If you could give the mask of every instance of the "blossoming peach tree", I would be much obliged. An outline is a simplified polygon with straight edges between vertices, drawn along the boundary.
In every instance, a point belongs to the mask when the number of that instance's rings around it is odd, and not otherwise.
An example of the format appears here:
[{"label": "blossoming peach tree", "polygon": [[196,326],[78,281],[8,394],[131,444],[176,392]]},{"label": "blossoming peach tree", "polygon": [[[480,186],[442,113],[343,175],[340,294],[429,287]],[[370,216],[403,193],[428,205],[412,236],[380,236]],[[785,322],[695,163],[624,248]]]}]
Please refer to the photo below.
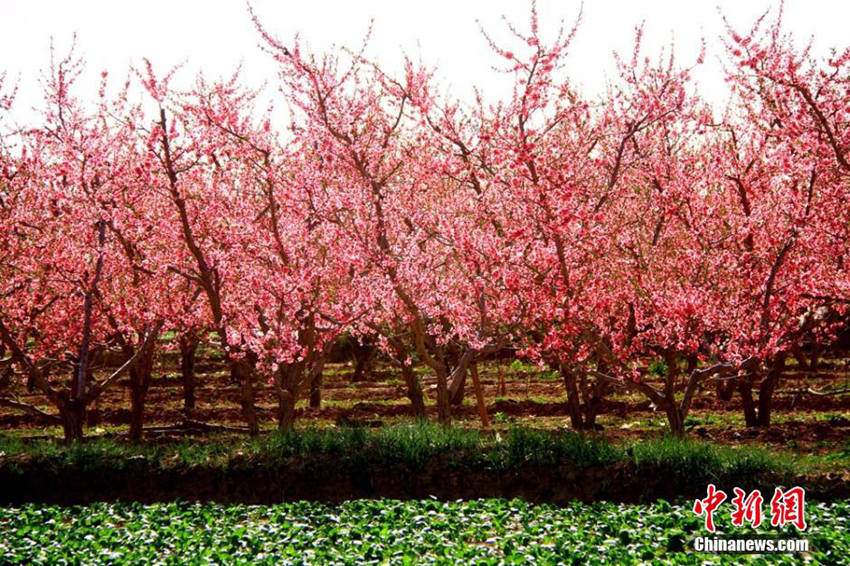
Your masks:
[{"label": "blossoming peach tree", "polygon": [[[506,92],[457,99],[442,91],[433,70],[407,59],[396,74],[370,60],[367,48],[313,53],[298,41],[282,41],[253,17],[264,51],[278,65],[279,103],[289,111],[288,127],[259,105],[260,92],[245,87],[239,73],[215,82],[199,77],[188,90],[173,87],[179,68],[160,75],[144,60],[116,90],[105,73],[95,96],[80,96],[76,84],[84,63],[74,55],[50,60],[40,118],[22,127],[7,117],[16,89],[0,74],[0,385],[20,377],[55,406],[69,440],[82,437],[86,408],[123,375],[130,376],[131,438],[141,437],[155,351],[172,335],[182,354],[187,410],[194,406],[192,353],[202,338],[218,342],[235,381],[248,431],[260,431],[254,392],[258,379],[273,385],[280,429],[293,426],[298,399],[319,384],[329,347],[343,334],[377,345],[401,371],[415,415],[425,417],[425,395],[413,366],[422,365],[435,377],[438,419],[447,424],[470,376],[483,420],[488,418],[476,364],[504,348],[560,373],[574,428],[593,428],[607,392],[625,386],[643,394],[666,415],[672,432],[681,435],[694,394],[713,380],[727,396],[737,391],[748,426],[769,425],[772,397],[790,357],[816,364],[817,354],[847,324],[850,301],[850,163],[849,49],[820,60],[782,31],[781,18],[760,21],[744,35],[729,29],[724,42],[725,72],[733,93],[726,109],[714,109],[700,97],[688,67],[667,56],[645,57],[639,27],[631,57],[617,59],[618,75],[601,97],[587,97],[566,77],[565,64],[579,21],[548,40],[534,5],[527,31],[509,24],[511,44],[504,46],[484,34],[510,86]],[[29,412],[44,412],[7,394],[0,403]],[[104,371],[107,352],[120,353],[118,369]]]}]

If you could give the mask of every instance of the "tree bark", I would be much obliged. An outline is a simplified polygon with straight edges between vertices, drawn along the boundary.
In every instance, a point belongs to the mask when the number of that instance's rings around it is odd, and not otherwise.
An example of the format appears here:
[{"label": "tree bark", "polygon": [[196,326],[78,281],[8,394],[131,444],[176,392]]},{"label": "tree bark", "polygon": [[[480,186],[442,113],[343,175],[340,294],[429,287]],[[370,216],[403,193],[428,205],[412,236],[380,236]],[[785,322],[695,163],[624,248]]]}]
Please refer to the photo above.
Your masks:
[{"label": "tree bark", "polygon": [[716,396],[719,401],[727,402],[731,400],[734,392],[734,385],[731,381],[727,380],[718,380],[716,383]]},{"label": "tree bark", "polygon": [[596,429],[596,418],[598,414],[597,401],[596,397],[591,397],[585,405],[584,416],[584,421],[583,425],[586,430],[592,430]]},{"label": "tree bark", "polygon": [[235,359],[230,362],[232,379],[241,383],[241,392],[240,401],[243,417],[249,430],[250,436],[255,436],[259,434],[259,428],[255,405],[254,394],[253,373],[253,369],[247,360]]},{"label": "tree bark", "polygon": [[319,371],[317,375],[311,380],[310,387],[310,391],[309,404],[310,408],[319,409],[321,406],[321,387],[323,379],[323,372]]},{"label": "tree bark", "polygon": [[198,342],[197,338],[191,335],[185,335],[180,338],[181,372],[181,376],[183,391],[184,405],[184,409],[190,410],[195,408],[196,403],[195,388],[195,369],[196,351]]},{"label": "tree bark", "polygon": [[418,419],[426,419],[424,398],[420,382],[416,375],[412,365],[401,364],[401,371],[406,387],[406,394],[413,408],[414,417]]},{"label": "tree bark", "polygon": [[154,352],[154,341],[150,341],[144,346],[145,350],[130,369],[131,403],[131,411],[130,426],[128,435],[129,439],[134,441],[141,440],[143,431],[145,401],[152,376]]},{"label": "tree bark", "polygon": [[451,405],[448,387],[447,376],[445,370],[436,370],[437,386],[437,396],[438,418],[439,423],[446,426],[450,425],[451,421]]},{"label": "tree bark", "polygon": [[592,386],[587,385],[587,375],[582,378],[582,386],[585,390],[585,401],[583,409],[583,425],[586,430],[594,430],[596,427],[596,418],[599,412],[600,405],[608,390],[608,385],[605,381],[599,380],[595,380]]},{"label": "tree bark", "polygon": [[465,388],[467,376],[467,371],[464,369],[455,377],[449,385],[449,395],[452,406],[457,407],[462,405],[465,394]]},{"label": "tree bark", "polygon": [[377,347],[373,344],[368,342],[363,344],[355,340],[352,347],[352,351],[355,363],[354,372],[352,376],[352,381],[358,382],[363,380],[369,374],[373,371],[377,356]]},{"label": "tree bark", "polygon": [[282,432],[291,430],[294,426],[296,418],[295,408],[299,394],[299,383],[303,369],[303,364],[297,361],[296,363],[287,365],[282,365],[275,374],[275,384],[277,392],[278,402],[278,429]]},{"label": "tree bark", "polygon": [[755,403],[753,398],[752,385],[751,381],[746,377],[740,379],[738,383],[738,390],[741,397],[742,407],[744,414],[746,427],[752,427],[757,426],[758,422]]},{"label": "tree bark", "polygon": [[295,405],[296,399],[292,392],[283,388],[279,388],[278,393],[278,429],[282,432],[288,431],[293,429],[295,421]]},{"label": "tree bark", "polygon": [[758,426],[765,427],[770,426],[771,422],[771,418],[773,394],[779,381],[785,365],[785,359],[783,355],[775,360],[759,388],[758,407],[758,417],[757,422]]},{"label": "tree bark", "polygon": [[507,394],[506,381],[503,369],[500,362],[498,365],[498,388],[497,395],[504,398]]},{"label": "tree bark", "polygon": [[667,416],[668,424],[672,435],[678,438],[685,437],[684,419],[681,411],[675,396],[677,383],[680,373],[676,358],[672,355],[668,355],[665,360],[668,369],[664,387],[664,409]]},{"label": "tree bark", "polygon": [[479,378],[477,363],[473,362],[468,369],[472,380],[476,398],[476,402],[483,429],[489,428],[489,419],[485,400],[482,387]]},{"label": "tree bark", "polygon": [[678,406],[675,401],[672,403],[667,402],[665,409],[671,434],[678,438],[683,438],[685,435],[684,420]]},{"label": "tree bark", "polygon": [[83,440],[83,427],[85,419],[85,404],[79,400],[66,398],[63,394],[63,397],[57,404],[63,427],[64,437],[64,441],[67,443],[77,442]]},{"label": "tree bark", "polygon": [[811,350],[809,364],[809,370],[813,372],[817,371],[821,352],[821,348],[818,344],[814,344]]},{"label": "tree bark", "polygon": [[582,430],[584,427],[584,420],[582,416],[581,405],[581,401],[575,372],[571,368],[561,365],[559,370],[563,379],[567,394],[567,403],[571,427],[575,430]]}]

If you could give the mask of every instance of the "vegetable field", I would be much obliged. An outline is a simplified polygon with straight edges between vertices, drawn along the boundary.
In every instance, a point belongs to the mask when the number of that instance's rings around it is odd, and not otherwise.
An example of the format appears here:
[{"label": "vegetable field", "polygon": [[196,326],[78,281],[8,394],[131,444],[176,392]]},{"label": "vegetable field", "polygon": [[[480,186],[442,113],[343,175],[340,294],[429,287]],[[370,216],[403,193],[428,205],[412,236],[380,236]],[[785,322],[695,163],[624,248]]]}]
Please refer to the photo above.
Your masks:
[{"label": "vegetable field", "polygon": [[[804,555],[750,556],[694,554],[690,541],[701,528],[701,521],[685,507],[661,501],[650,506],[575,503],[565,507],[532,505],[519,500],[486,499],[461,502],[369,500],[331,506],[309,503],[257,506],[175,503],[159,505],[119,504],[68,508],[32,506],[0,509],[0,561],[12,564],[76,564],[85,563],[140,564],[408,564],[730,564],[841,564],[850,556],[850,506],[845,502],[811,506],[809,538],[814,548]],[[752,534],[757,531],[736,528],[719,534]],[[780,530],[761,527],[757,533],[779,535]]]}]

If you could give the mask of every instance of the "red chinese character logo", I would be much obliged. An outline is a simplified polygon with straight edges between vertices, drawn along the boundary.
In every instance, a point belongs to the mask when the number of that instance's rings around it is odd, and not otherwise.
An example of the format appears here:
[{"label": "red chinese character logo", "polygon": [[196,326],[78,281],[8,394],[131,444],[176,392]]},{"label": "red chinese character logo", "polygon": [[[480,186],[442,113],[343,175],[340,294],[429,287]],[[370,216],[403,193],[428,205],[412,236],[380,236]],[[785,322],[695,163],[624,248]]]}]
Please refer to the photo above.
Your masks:
[{"label": "red chinese character logo", "polygon": [[716,490],[714,483],[707,486],[707,497],[704,499],[699,499],[695,501],[693,511],[699,516],[705,515],[705,526],[708,531],[713,533],[716,529],[714,524],[713,515],[714,511],[727,499],[726,493],[721,490]]},{"label": "red chinese character logo", "polygon": [[736,509],[732,513],[732,524],[739,527],[743,526],[744,522],[748,522],[756,529],[762,522],[762,508],[763,498],[759,490],[755,490],[748,495],[743,489],[736,487],[733,490],[736,496],[731,500]]},{"label": "red chinese character logo", "polygon": [[788,523],[792,524],[799,530],[805,530],[807,526],[805,519],[805,490],[800,487],[795,487],[784,491],[777,486],[770,503],[771,509],[771,525],[775,527],[778,526],[783,526]]}]

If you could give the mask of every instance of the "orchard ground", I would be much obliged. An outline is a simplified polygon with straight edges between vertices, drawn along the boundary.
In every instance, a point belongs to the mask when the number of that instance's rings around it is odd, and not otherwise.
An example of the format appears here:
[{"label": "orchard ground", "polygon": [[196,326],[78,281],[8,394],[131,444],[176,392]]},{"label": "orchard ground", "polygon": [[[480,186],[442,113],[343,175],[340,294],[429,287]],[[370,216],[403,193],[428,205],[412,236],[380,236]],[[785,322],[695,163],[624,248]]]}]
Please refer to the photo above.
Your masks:
[{"label": "orchard ground", "polygon": [[[720,401],[712,387],[701,391],[687,422],[688,440],[668,437],[664,415],[626,388],[607,397],[595,431],[580,434],[570,431],[563,383],[553,374],[514,360],[482,364],[479,371],[491,426],[483,430],[471,390],[454,412],[454,427],[415,422],[399,376],[392,367],[381,362],[355,382],[353,363],[342,360],[325,366],[319,408],[300,402],[296,430],[283,434],[276,431],[274,391],[266,383],[257,394],[264,432],[252,440],[242,429],[238,388],[214,350],[203,350],[197,364],[196,408],[185,410],[177,353],[159,353],[149,396],[144,441],[126,441],[129,384],[121,381],[91,409],[85,441],[69,446],[62,443],[62,426],[44,417],[3,409],[0,413],[0,494],[6,507],[0,509],[0,523],[7,534],[0,546],[0,557],[11,563],[46,564],[73,557],[119,564],[154,558],[183,562],[324,563],[371,561],[396,564],[451,563],[463,560],[497,564],[517,561],[636,564],[654,560],[672,564],[725,563],[840,563],[849,546],[846,533],[848,486],[850,407],[846,396],[803,393],[844,389],[849,375],[846,359],[823,359],[816,373],[791,368],[778,393],[772,427],[745,428],[736,400]],[[754,556],[701,554],[693,552],[693,539],[706,532],[689,507],[711,481],[730,491],[735,485],[769,494],[775,485],[804,484],[809,490],[810,553]],[[422,373],[429,420],[437,420],[432,378]],[[16,398],[50,412],[39,396],[21,388]],[[753,534],[730,526],[726,513],[718,519],[725,534]],[[759,534],[789,536],[796,534],[763,526]]]},{"label": "orchard ground", "polygon": [[[88,413],[87,440],[81,447],[62,447],[62,426],[46,417],[0,407],[0,469],[26,468],[62,470],[63,477],[50,494],[50,478],[30,481],[30,494],[7,485],[6,496],[18,501],[39,500],[78,502],[102,498],[160,500],[172,497],[258,502],[293,498],[296,493],[311,499],[345,500],[346,496],[440,496],[450,500],[459,496],[523,496],[532,500],[565,501],[571,498],[640,501],[697,494],[708,481],[760,485],[785,473],[804,478],[824,498],[842,497],[848,490],[850,399],[845,395],[815,395],[808,391],[841,391],[850,379],[850,370],[845,359],[822,359],[816,372],[790,367],[776,395],[774,423],[769,427],[745,427],[737,398],[723,402],[710,385],[698,394],[686,422],[688,440],[668,439],[664,413],[624,387],[605,398],[595,431],[571,433],[563,384],[556,374],[519,361],[492,361],[481,365],[480,379],[491,426],[483,429],[471,389],[453,411],[454,427],[447,431],[435,425],[413,425],[413,412],[396,369],[380,361],[359,380],[353,381],[354,363],[341,359],[326,365],[318,399],[300,401],[296,430],[284,435],[276,433],[276,400],[272,384],[260,385],[256,402],[263,429],[260,439],[249,439],[242,426],[238,387],[213,349],[202,349],[198,359],[195,409],[185,409],[178,354],[164,351],[158,356],[147,402],[145,437],[141,444],[126,441],[129,383],[122,382],[104,394]],[[308,470],[267,484],[267,490],[211,488],[221,478],[215,473],[183,482],[185,492],[148,483],[148,489],[135,494],[121,483],[113,491],[86,490],[87,467],[101,475],[113,472],[127,481],[148,471],[168,473],[193,468],[236,469],[238,478],[249,477],[254,463],[264,478],[277,466]],[[341,458],[349,458],[354,469],[366,466],[384,479],[349,477],[334,468]],[[420,377],[426,393],[427,417],[435,422],[434,381],[425,371]],[[40,395],[20,387],[15,398],[50,412]],[[399,464],[419,478],[409,485],[392,480]],[[313,487],[310,473],[323,468],[336,480]],[[497,476],[507,469],[523,479],[508,484]],[[479,481],[472,488],[457,469],[466,469]],[[65,489],[68,474],[80,478],[77,490]],[[455,483],[440,478],[446,467],[454,469]],[[547,471],[551,486],[539,478],[542,470],[554,467],[561,471]],[[566,486],[556,487],[561,473],[571,474]],[[744,456],[757,462],[727,464]],[[280,486],[287,487],[291,495],[275,494]],[[617,466],[606,476],[604,470],[613,463]]]},{"label": "orchard ground", "polygon": [[[820,360],[816,373],[791,363],[776,394],[774,423],[769,427],[745,427],[737,393],[729,401],[720,400],[709,382],[695,399],[685,425],[691,437],[726,444],[760,445],[801,455],[836,455],[850,450],[845,440],[850,423],[850,394],[816,395],[808,390],[839,393],[850,385],[850,359],[834,358]],[[239,435],[244,422],[239,407],[239,384],[234,382],[217,352],[202,349],[196,365],[196,408],[185,410],[178,352],[159,353],[146,404],[146,438],[160,441],[168,437],[217,430]],[[324,365],[320,407],[311,407],[307,397],[297,402],[298,425],[322,428],[351,424],[372,427],[409,422],[413,414],[399,371],[393,366],[380,362],[360,380],[353,380],[354,362],[342,360]],[[564,385],[558,374],[518,360],[480,363],[480,379],[493,432],[524,425],[540,429],[557,429],[569,427]],[[596,434],[614,442],[658,437],[666,432],[665,416],[642,395],[623,387],[604,397]],[[88,436],[120,437],[127,429],[130,388],[126,378],[113,389],[107,390],[87,413]],[[0,434],[30,439],[62,438],[62,428],[58,422],[0,405]],[[273,384],[258,382],[256,404],[262,427],[267,432],[275,429],[276,399]],[[459,427],[480,427],[480,420],[470,385],[461,405],[453,408],[453,418]],[[424,366],[415,369],[426,393],[426,411],[430,419],[436,420],[435,379]],[[11,392],[15,398],[49,413],[53,411],[39,391],[28,391],[22,384]],[[105,376],[110,368],[100,370]]]},{"label": "orchard ground", "polygon": [[[790,367],[776,395],[774,424],[769,427],[745,427],[737,395],[728,401],[719,400],[712,388],[706,388],[695,399],[685,425],[691,437],[726,444],[759,445],[804,456],[839,457],[850,450],[845,440],[850,423],[850,395],[815,395],[808,391],[840,391],[850,385],[850,359],[822,359],[817,372]],[[197,360],[196,408],[185,410],[177,353],[163,352],[159,357],[146,404],[146,438],[157,441],[194,432],[202,436],[208,431],[229,432],[239,436],[243,423],[239,403],[239,383],[234,383],[222,361],[211,351]],[[399,372],[392,366],[381,363],[361,380],[353,381],[353,362],[326,363],[322,381],[320,407],[311,407],[309,398],[298,401],[298,425],[323,428],[349,424],[373,427],[409,422],[413,415]],[[570,427],[563,385],[558,374],[521,361],[481,363],[480,379],[493,432],[523,425],[544,430]],[[666,430],[665,416],[643,396],[624,387],[605,397],[595,434],[615,442],[660,437]],[[126,379],[104,393],[87,414],[88,437],[121,437],[129,420],[129,384]],[[62,438],[61,425],[50,419],[0,406],[0,429],[3,435],[31,439]],[[256,406],[264,431],[275,430],[276,400],[272,383],[258,383]],[[473,393],[468,390],[462,404],[453,408],[453,417],[459,427],[480,427]],[[437,416],[434,398],[435,380],[424,367],[416,369],[426,394],[426,412],[432,420]],[[20,387],[13,396],[50,414],[52,410],[40,393]]]}]

